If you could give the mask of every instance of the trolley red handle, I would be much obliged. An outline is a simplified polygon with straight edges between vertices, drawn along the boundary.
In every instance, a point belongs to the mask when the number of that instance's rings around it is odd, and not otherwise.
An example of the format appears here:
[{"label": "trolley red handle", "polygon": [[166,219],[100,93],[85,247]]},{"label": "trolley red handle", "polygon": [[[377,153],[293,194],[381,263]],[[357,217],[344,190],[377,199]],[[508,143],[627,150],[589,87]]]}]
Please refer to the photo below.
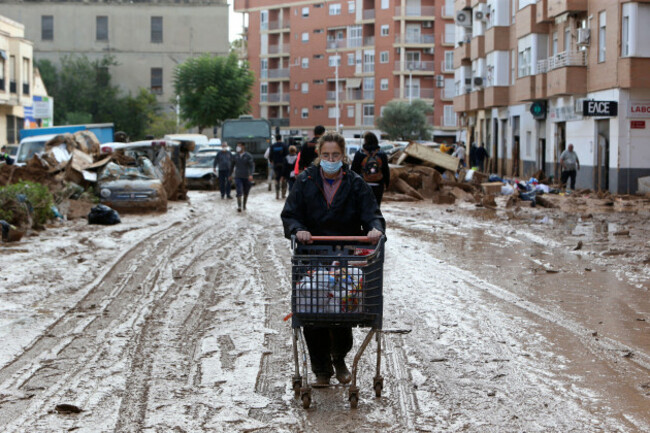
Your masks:
[{"label": "trolley red handle", "polygon": [[372,242],[368,236],[311,236],[311,241],[344,241],[361,242],[368,243]]}]

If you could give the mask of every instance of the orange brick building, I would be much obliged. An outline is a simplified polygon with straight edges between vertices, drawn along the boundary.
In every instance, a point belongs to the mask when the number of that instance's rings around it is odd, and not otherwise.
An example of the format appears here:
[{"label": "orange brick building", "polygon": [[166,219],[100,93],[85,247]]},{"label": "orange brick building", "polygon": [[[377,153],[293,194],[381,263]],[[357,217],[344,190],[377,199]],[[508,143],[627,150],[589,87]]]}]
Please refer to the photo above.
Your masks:
[{"label": "orange brick building", "polygon": [[380,116],[383,107],[392,100],[422,99],[434,106],[434,113],[429,118],[436,141],[455,140],[457,120],[453,108],[454,85],[453,54],[455,33],[453,0],[345,0],[327,1],[235,0],[235,11],[246,14],[244,34],[248,46],[242,56],[247,59],[256,76],[252,115],[270,119],[274,126],[309,134],[315,125],[321,124],[334,130],[338,124],[345,136],[352,136],[366,130],[375,130],[375,119]]}]

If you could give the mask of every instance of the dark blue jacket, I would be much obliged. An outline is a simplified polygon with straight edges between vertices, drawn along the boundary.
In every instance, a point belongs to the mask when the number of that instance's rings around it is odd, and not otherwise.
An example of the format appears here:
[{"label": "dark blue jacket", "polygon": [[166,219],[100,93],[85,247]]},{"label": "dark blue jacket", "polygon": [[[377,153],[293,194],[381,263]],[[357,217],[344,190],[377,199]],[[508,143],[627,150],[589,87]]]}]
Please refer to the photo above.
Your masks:
[{"label": "dark blue jacket", "polygon": [[288,153],[288,149],[287,145],[283,142],[277,142],[272,145],[271,146],[269,154],[269,160],[274,166],[283,164],[284,158]]}]

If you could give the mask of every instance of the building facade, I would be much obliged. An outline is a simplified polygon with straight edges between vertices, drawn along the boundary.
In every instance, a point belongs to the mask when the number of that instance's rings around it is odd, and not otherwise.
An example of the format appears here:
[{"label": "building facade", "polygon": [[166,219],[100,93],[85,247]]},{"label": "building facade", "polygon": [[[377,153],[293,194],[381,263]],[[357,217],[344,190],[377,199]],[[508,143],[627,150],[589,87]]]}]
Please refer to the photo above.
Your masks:
[{"label": "building facade", "polygon": [[150,89],[157,97],[166,109],[174,98],[173,80],[174,68],[189,57],[204,54],[226,55],[229,51],[228,28],[228,9],[226,0],[189,0],[179,1],[167,0],[130,2],[126,1],[103,2],[99,1],[30,1],[0,0],[0,4],[3,14],[26,25],[27,38],[34,42],[34,55],[36,60],[48,59],[56,63],[71,54],[84,55],[93,60],[109,54],[114,57],[118,65],[111,69],[112,80],[124,90],[136,95],[140,88]]},{"label": "building facade", "polygon": [[7,144],[16,144],[18,140],[18,130],[31,126],[25,123],[25,119],[33,117],[34,101],[46,99],[47,94],[39,75],[33,63],[33,43],[25,38],[25,28],[22,24],[0,15],[0,146]]},{"label": "building facade", "polygon": [[454,57],[455,89],[454,105],[462,128],[461,138],[468,142],[484,143],[490,155],[490,170],[505,175],[527,177],[540,170],[556,178],[560,176],[559,155],[572,143],[581,163],[576,187],[632,194],[637,190],[637,178],[650,175],[650,78],[646,71],[650,66],[650,27],[644,24],[650,23],[650,1],[596,0],[455,0],[456,44]]},{"label": "building facade", "polygon": [[235,0],[235,11],[246,14],[247,59],[256,77],[252,115],[268,118],[274,126],[306,133],[319,123],[333,130],[338,126],[347,137],[375,128],[375,121],[386,104],[393,100],[407,101],[419,98],[433,105],[435,113],[427,119],[434,127],[436,140],[455,139],[457,121],[453,108],[453,53],[454,43],[453,0],[301,0]]}]

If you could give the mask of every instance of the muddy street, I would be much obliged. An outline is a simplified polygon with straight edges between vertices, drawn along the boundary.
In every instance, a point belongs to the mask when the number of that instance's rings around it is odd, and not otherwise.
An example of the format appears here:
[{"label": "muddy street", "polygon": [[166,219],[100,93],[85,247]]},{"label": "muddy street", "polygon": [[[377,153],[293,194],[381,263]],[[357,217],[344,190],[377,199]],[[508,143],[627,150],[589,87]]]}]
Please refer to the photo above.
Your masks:
[{"label": "muddy street", "polygon": [[[350,432],[650,432],[650,315],[647,213],[577,217],[548,214],[544,223],[538,214],[413,203],[387,203],[383,206],[388,225],[384,289],[384,329],[412,332],[382,335],[384,390],[381,399],[373,396],[375,342],[361,359],[359,409],[350,410],[345,386],[313,391],[312,408],[304,410],[290,388],[293,369],[290,323],[282,320],[290,311],[290,247],[283,235],[279,215],[282,205],[263,188],[253,188],[248,212],[238,216],[231,201],[219,200],[218,193],[192,192],[189,203],[171,203],[167,215],[124,216],[122,225],[97,228],[78,221],[50,229],[19,244],[0,248],[0,430],[4,432]],[[355,350],[368,331],[354,330]],[[613,236],[620,225],[630,230],[630,237]],[[73,405],[80,413],[62,410],[61,404]]]}]

